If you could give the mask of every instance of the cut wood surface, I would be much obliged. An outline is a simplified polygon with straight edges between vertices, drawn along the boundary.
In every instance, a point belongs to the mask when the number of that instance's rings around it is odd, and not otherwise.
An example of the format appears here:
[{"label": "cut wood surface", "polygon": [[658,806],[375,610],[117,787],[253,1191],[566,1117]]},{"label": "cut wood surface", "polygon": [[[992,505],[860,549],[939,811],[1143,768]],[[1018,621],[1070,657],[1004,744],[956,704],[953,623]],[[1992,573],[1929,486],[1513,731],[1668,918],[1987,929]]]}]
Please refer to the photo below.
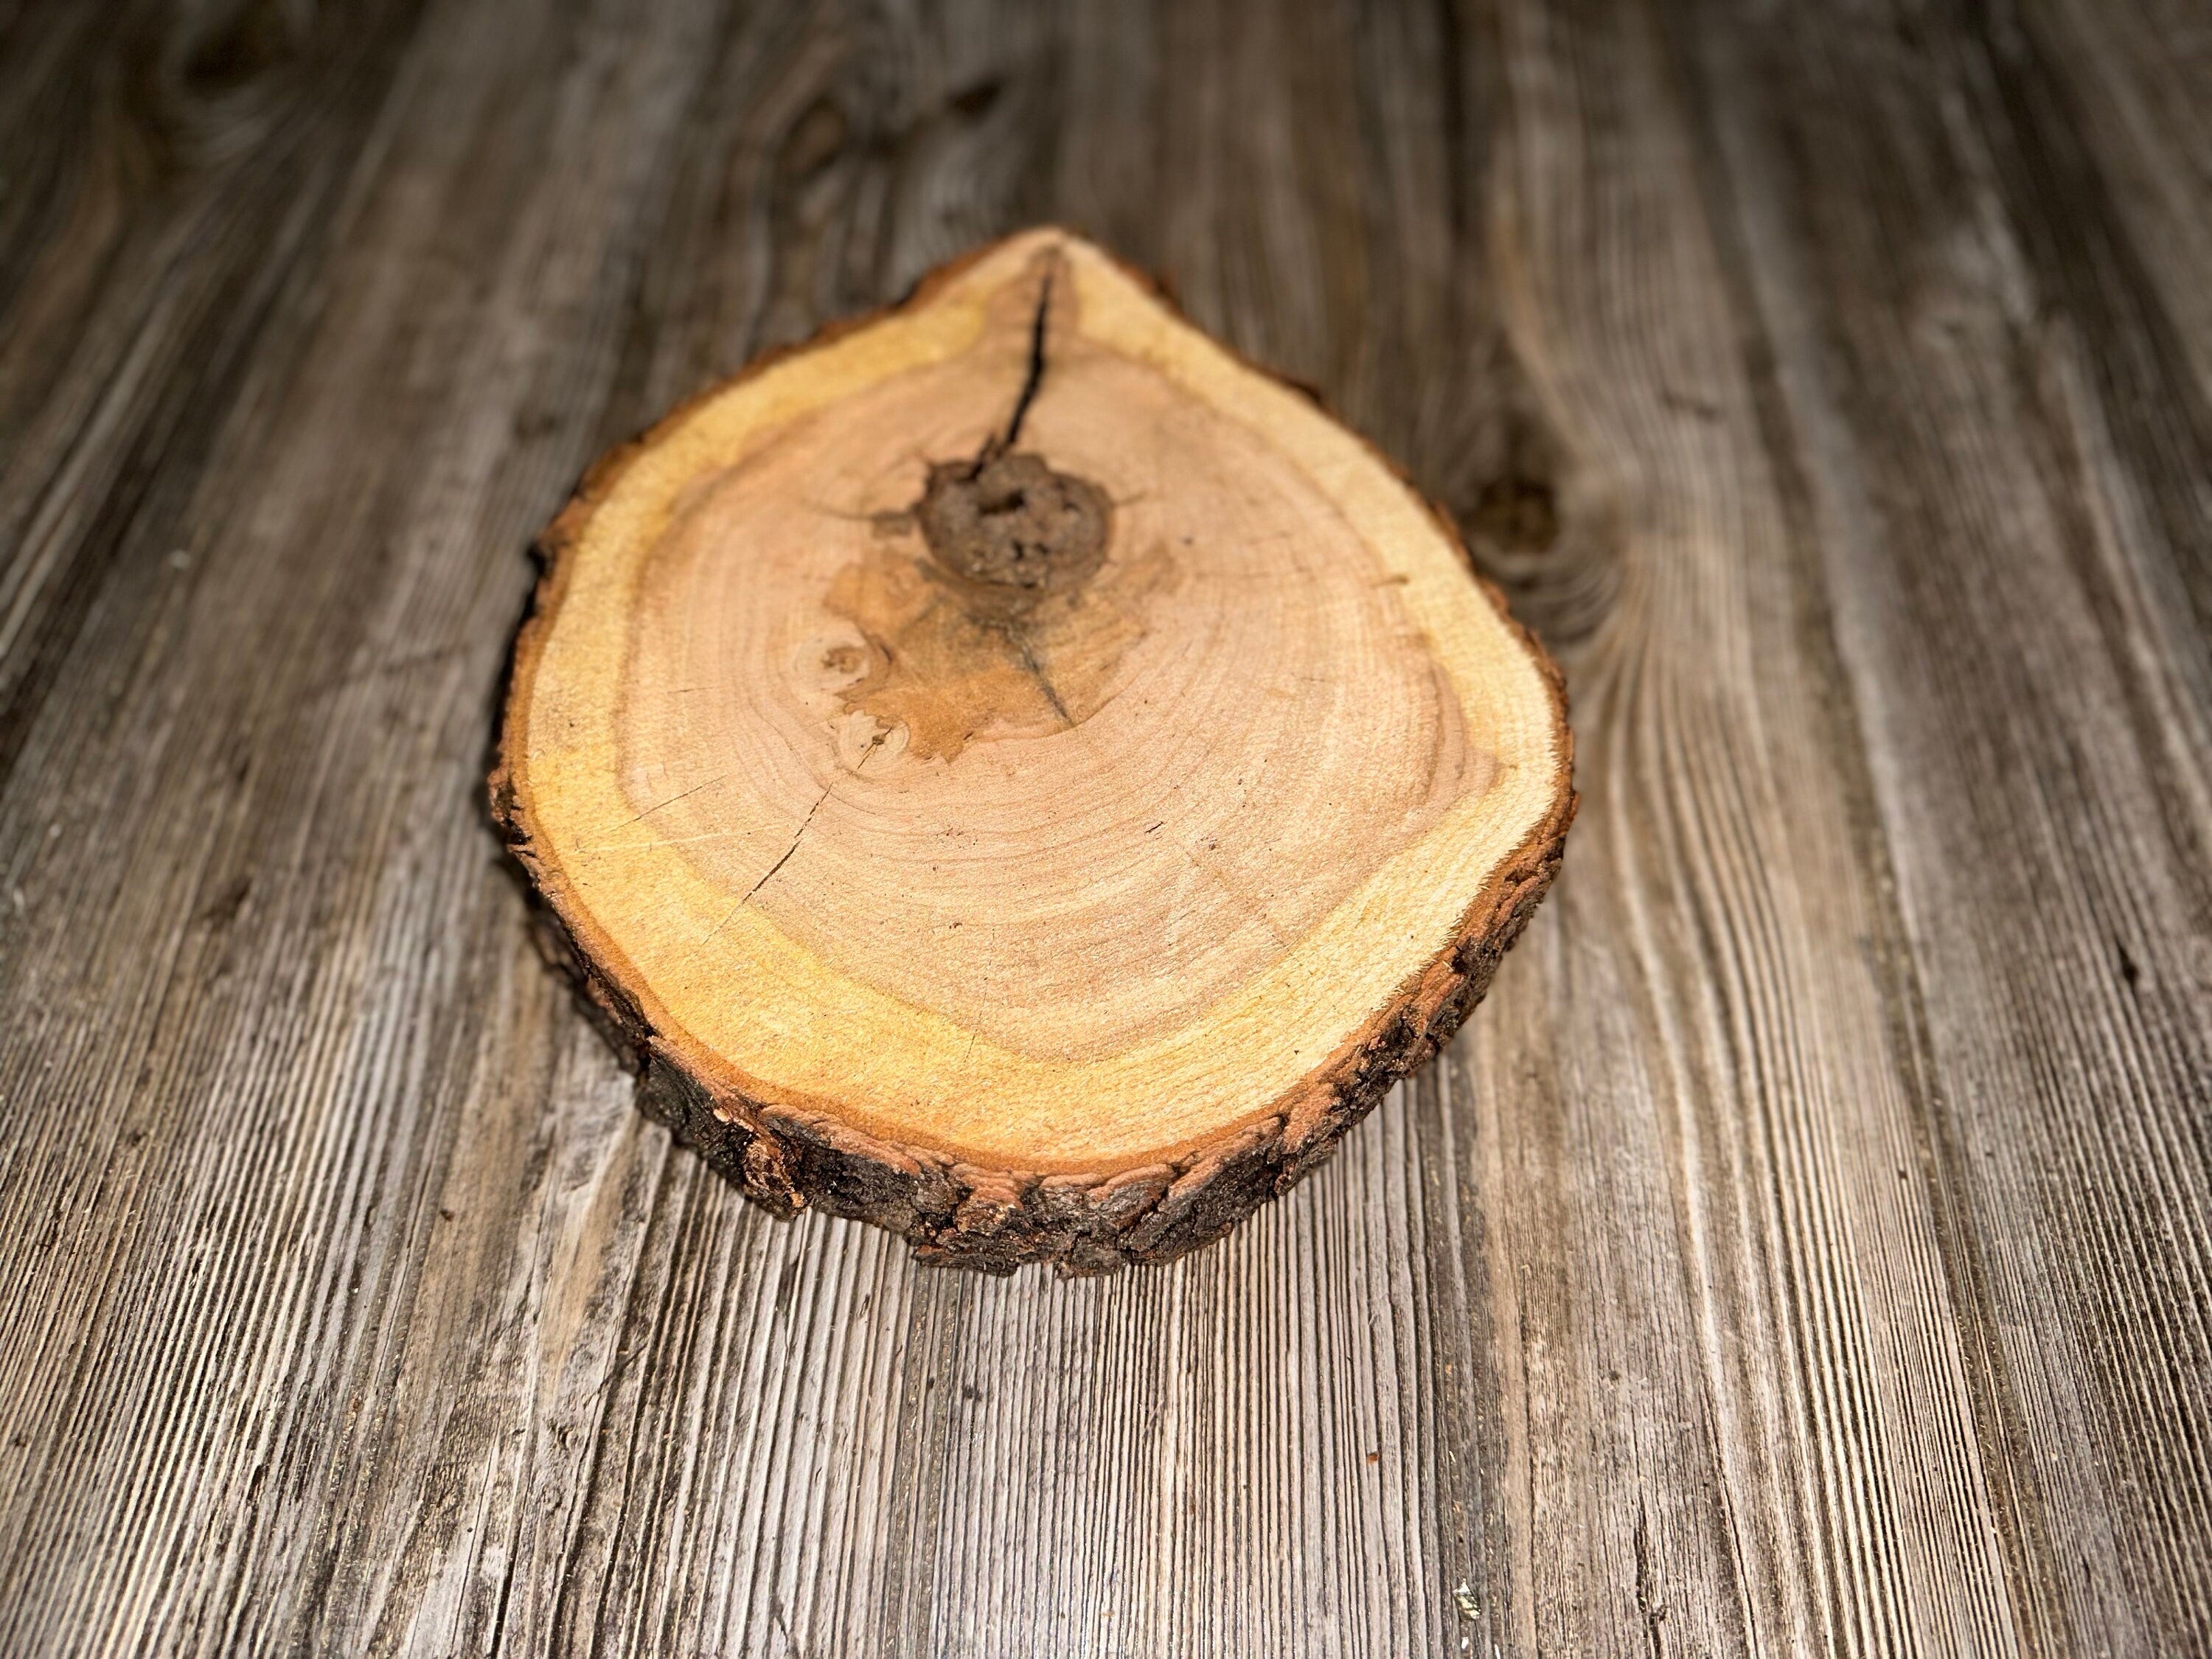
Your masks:
[{"label": "cut wood surface", "polygon": [[[372,0],[363,6],[0,6],[0,1654],[1203,1655],[2171,1654],[2212,1651],[2212,404],[2203,27],[2166,0],[1767,7],[1696,0],[883,6]],[[534,579],[522,550],[597,456],[776,349],[889,304],[962,251],[1049,222],[1162,276],[1199,327],[1325,402],[1443,507],[1573,686],[1580,814],[1555,885],[1463,1031],[1282,1200],[1177,1262],[1078,1281],[931,1269],[890,1233],[816,1212],[775,1219],[632,1104],[632,1079],[544,963],[482,802],[505,652]]]},{"label": "cut wood surface", "polygon": [[1080,238],[1043,229],[932,274],[896,309],[763,362],[601,462],[538,544],[546,569],[514,653],[492,810],[552,917],[557,949],[644,1078],[641,1097],[757,1199],[864,1217],[914,1237],[931,1260],[1000,1268],[1044,1259],[1081,1272],[1170,1258],[1206,1242],[1314,1165],[1389,1085],[1449,1038],[1550,883],[1571,809],[1571,761],[1556,670],[1473,576],[1455,535],[1358,439],[1291,389],[1237,362]]}]

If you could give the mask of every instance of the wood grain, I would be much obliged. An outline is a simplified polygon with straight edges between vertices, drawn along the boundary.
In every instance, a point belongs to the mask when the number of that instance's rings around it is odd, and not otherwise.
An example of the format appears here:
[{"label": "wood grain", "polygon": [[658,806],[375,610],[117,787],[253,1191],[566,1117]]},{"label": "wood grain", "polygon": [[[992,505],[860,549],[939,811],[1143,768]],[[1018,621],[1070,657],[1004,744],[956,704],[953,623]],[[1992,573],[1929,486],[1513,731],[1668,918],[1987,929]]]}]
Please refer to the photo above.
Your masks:
[{"label": "wood grain", "polygon": [[1571,745],[1558,671],[1471,570],[1459,539],[1372,450],[1292,388],[1224,352],[1094,244],[1046,227],[937,268],[902,305],[762,360],[602,459],[534,547],[544,568],[513,651],[488,801],[562,963],[641,1078],[639,1101],[758,1201],[870,1219],[909,1237],[924,1260],[1001,1270],[1046,1260],[1078,1273],[1168,1261],[1211,1241],[1328,1156],[1346,1129],[1451,1037],[1549,885],[1573,810]]},{"label": "wood grain", "polygon": [[[1188,1653],[2189,1652],[2212,1647],[2212,564],[2201,25],[2181,6],[1494,3],[763,8],[426,1],[421,7],[0,8],[0,1651]],[[1253,1226],[1170,1267],[1080,1284],[931,1273],[871,1229],[764,1215],[638,1115],[615,1062],[541,964],[476,800],[503,644],[530,579],[521,550],[592,456],[758,350],[884,300],[963,246],[1051,218],[1164,274],[1202,325],[1324,394],[1456,513],[1569,674],[1585,808],[1558,887],[1465,1036]]]}]

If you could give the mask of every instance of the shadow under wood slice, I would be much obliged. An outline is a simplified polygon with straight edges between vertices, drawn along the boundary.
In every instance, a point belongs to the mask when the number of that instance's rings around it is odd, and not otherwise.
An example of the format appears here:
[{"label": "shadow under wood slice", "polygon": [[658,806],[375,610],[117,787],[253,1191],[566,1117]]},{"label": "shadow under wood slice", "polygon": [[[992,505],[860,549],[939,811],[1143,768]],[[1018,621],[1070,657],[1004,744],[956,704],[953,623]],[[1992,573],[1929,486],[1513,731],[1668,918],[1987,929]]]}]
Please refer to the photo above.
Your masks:
[{"label": "shadow under wood slice", "polygon": [[545,572],[514,652],[493,807],[594,1008],[643,1071],[643,1103],[761,1200],[864,1217],[911,1237],[928,1258],[999,1270],[1044,1259],[1079,1273],[1170,1257],[1219,1235],[1308,1169],[1389,1085],[1449,1037],[1551,879],[1571,811],[1571,746],[1557,670],[1469,570],[1453,532],[1380,457],[1310,403],[1185,324],[1148,284],[1077,238],[1047,229],[1012,238],[932,275],[905,304],[757,363],[601,462],[539,543]]}]

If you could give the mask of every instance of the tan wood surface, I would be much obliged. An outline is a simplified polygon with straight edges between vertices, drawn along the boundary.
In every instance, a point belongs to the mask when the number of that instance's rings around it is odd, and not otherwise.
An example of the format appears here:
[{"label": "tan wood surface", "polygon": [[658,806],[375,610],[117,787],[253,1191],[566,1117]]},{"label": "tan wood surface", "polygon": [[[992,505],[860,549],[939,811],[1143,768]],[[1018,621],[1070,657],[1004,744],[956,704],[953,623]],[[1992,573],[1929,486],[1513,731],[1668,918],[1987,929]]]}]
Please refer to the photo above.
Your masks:
[{"label": "tan wood surface", "polygon": [[[0,6],[0,1652],[842,1655],[2191,1653],[2212,1645],[2212,315],[2205,288],[2212,31],[2178,0],[1778,7],[1709,0],[834,8],[426,0],[420,5]],[[1327,398],[1447,505],[1569,676],[1583,809],[1557,886],[1464,1034],[1286,1200],[1177,1265],[1079,1283],[927,1270],[875,1229],[763,1212],[634,1109],[629,1079],[540,961],[479,801],[503,650],[532,577],[523,550],[593,456],[764,349],[890,299],[943,258],[1048,219],[1163,275],[1200,324]]]},{"label": "tan wood surface", "polygon": [[640,1101],[751,1195],[782,1212],[809,1206],[892,1227],[934,1262],[1006,1270],[1035,1261],[1085,1273],[1182,1256],[1297,1182],[1389,1089],[1448,1042],[1555,876],[1574,802],[1559,672],[1474,574],[1458,536],[1357,434],[1182,319],[1150,282],[1064,228],[1036,227],[938,267],[906,301],[765,357],[603,458],[534,547],[543,569],[511,658],[488,802],[537,900],[550,947],[641,1073]]}]

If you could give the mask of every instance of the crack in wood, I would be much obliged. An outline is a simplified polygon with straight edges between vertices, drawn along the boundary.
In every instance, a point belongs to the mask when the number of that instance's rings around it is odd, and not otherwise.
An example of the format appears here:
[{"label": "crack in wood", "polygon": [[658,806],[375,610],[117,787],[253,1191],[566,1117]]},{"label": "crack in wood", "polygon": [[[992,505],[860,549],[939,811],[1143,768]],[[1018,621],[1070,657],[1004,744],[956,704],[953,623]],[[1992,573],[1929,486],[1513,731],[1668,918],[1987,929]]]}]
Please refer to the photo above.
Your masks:
[{"label": "crack in wood", "polygon": [[1040,389],[1047,365],[1048,315],[1053,286],[1053,271],[1048,268],[1043,274],[1038,301],[1032,318],[1027,371],[1002,438],[988,438],[970,466],[969,478],[975,478],[992,459],[1012,451],[1018,440],[1024,420]]}]

